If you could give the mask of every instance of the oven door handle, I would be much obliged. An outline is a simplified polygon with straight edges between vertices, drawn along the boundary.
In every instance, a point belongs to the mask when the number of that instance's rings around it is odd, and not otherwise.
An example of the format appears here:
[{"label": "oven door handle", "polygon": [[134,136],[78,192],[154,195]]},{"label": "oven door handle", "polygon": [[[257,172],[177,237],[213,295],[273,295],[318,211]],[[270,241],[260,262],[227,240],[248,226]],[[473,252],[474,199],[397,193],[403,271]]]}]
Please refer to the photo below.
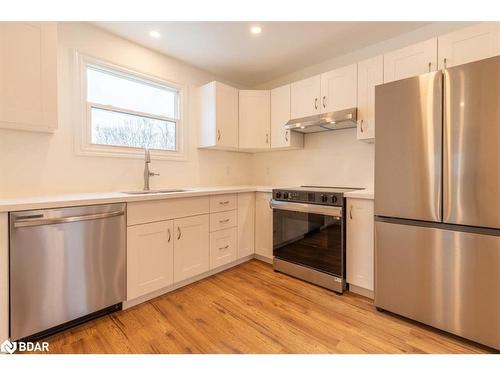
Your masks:
[{"label": "oven door handle", "polygon": [[342,207],[332,206],[326,206],[315,204],[300,203],[292,202],[288,202],[278,201],[273,199],[271,202],[271,208],[281,210],[301,212],[308,213],[320,214],[335,217],[341,218],[343,213]]}]

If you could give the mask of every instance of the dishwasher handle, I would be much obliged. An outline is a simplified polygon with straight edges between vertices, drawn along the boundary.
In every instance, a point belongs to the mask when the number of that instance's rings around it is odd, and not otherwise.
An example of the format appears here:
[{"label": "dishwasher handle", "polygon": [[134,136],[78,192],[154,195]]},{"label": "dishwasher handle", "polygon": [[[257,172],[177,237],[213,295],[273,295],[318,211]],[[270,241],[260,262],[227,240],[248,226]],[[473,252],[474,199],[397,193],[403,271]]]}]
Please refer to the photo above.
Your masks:
[{"label": "dishwasher handle", "polygon": [[31,217],[29,218],[24,218],[20,217],[14,221],[14,228],[24,227],[59,224],[68,223],[82,221],[108,218],[125,215],[123,209],[122,210],[109,212],[75,216],[56,218],[35,218]]}]

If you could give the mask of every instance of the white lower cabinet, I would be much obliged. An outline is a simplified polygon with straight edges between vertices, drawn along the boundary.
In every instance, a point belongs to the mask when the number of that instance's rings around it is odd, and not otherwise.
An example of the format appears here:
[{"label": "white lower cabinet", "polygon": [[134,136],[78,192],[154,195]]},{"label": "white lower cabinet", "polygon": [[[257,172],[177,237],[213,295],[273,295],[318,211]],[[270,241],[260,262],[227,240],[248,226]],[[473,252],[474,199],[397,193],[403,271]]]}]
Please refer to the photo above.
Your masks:
[{"label": "white lower cabinet", "polygon": [[269,204],[272,197],[271,193],[258,192],[256,195],[256,204],[255,227],[255,253],[265,258],[271,260],[273,256],[273,211]]},{"label": "white lower cabinet", "polygon": [[250,193],[239,193],[237,199],[237,204],[238,208],[237,212],[238,234],[238,244],[237,259],[254,254],[255,250],[255,192]]},{"label": "white lower cabinet", "polygon": [[174,220],[174,282],[176,283],[205,272],[209,270],[209,215],[199,215]]},{"label": "white lower cabinet", "polygon": [[168,287],[173,284],[173,220],[171,220],[132,226],[127,228],[127,301],[162,288]]},{"label": "white lower cabinet", "polygon": [[236,260],[237,252],[237,228],[236,227],[232,228],[226,229],[210,233],[210,269],[214,269],[220,266],[227,264]]},{"label": "white lower cabinet", "polygon": [[347,251],[347,282],[352,285],[363,288],[370,291],[374,290],[374,209],[373,200],[369,199],[363,199],[347,198],[347,237],[346,241]]}]

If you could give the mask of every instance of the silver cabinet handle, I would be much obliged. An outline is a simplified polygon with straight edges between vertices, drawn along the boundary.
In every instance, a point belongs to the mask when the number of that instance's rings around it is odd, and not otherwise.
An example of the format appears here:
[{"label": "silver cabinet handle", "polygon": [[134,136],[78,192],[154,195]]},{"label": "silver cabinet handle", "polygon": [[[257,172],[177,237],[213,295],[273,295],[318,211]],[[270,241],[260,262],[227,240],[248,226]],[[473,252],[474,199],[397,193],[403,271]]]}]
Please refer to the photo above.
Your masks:
[{"label": "silver cabinet handle", "polygon": [[349,213],[350,220],[351,219],[353,218],[352,213],[352,208],[353,208],[351,204],[350,208]]},{"label": "silver cabinet handle", "polygon": [[219,247],[219,250],[224,250],[229,248],[229,245],[227,245],[223,247]]},{"label": "silver cabinet handle", "polygon": [[177,227],[177,233],[178,231],[177,240],[180,240],[182,232],[181,234],[181,230],[180,227]]},{"label": "silver cabinet handle", "polygon": [[314,103],[315,109],[318,109],[318,98],[315,98]]},{"label": "silver cabinet handle", "polygon": [[220,205],[224,205],[229,204],[229,201],[220,201],[219,203]]},{"label": "silver cabinet handle", "polygon": [[272,211],[273,208],[273,205],[272,204],[273,200],[272,197],[269,201],[269,207]]},{"label": "silver cabinet handle", "polygon": [[360,120],[360,130],[362,134],[364,132],[363,125],[363,120]]},{"label": "silver cabinet handle", "polygon": [[428,64],[428,71],[431,72],[431,67],[432,63],[430,61]]},{"label": "silver cabinet handle", "polygon": [[228,218],[229,219],[219,220],[219,224],[220,222],[221,224],[229,222],[230,219]]},{"label": "silver cabinet handle", "polygon": [[322,100],[323,108],[326,108],[326,96],[323,96]]},{"label": "silver cabinet handle", "polygon": [[448,68],[447,67],[447,58],[444,58],[443,61],[444,69]]},{"label": "silver cabinet handle", "polygon": [[266,133],[266,144],[270,143],[269,142],[269,134]]},{"label": "silver cabinet handle", "polygon": [[285,141],[288,142],[289,140],[289,136],[288,138],[289,133],[288,129],[285,133]]},{"label": "silver cabinet handle", "polygon": [[217,140],[220,140],[221,138],[221,133],[219,129],[217,129]]},{"label": "silver cabinet handle", "polygon": [[101,213],[85,215],[66,217],[58,218],[43,218],[43,216],[40,218],[27,218],[23,219],[22,217],[18,219],[14,222],[14,227],[24,227],[46,225],[58,224],[69,223],[80,221],[93,220],[98,219],[102,219],[124,215],[124,211],[112,211],[114,212]]},{"label": "silver cabinet handle", "polygon": [[167,242],[170,243],[171,239],[171,233],[170,229],[166,230],[168,231],[168,238]]}]

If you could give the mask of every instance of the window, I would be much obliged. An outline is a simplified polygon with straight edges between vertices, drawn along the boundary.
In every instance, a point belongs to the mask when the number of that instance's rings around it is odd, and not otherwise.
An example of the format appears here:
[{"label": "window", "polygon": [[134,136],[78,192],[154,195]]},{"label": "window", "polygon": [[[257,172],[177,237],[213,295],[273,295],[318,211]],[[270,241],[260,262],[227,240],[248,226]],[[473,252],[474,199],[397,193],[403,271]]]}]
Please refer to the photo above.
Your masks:
[{"label": "window", "polygon": [[149,77],[107,64],[88,59],[82,57],[81,72],[83,87],[82,93],[84,116],[84,128],[82,134],[81,150],[85,153],[118,156],[142,155],[144,147],[152,150],[152,155],[161,158],[178,158],[182,155],[180,103],[181,91],[179,86]]}]

